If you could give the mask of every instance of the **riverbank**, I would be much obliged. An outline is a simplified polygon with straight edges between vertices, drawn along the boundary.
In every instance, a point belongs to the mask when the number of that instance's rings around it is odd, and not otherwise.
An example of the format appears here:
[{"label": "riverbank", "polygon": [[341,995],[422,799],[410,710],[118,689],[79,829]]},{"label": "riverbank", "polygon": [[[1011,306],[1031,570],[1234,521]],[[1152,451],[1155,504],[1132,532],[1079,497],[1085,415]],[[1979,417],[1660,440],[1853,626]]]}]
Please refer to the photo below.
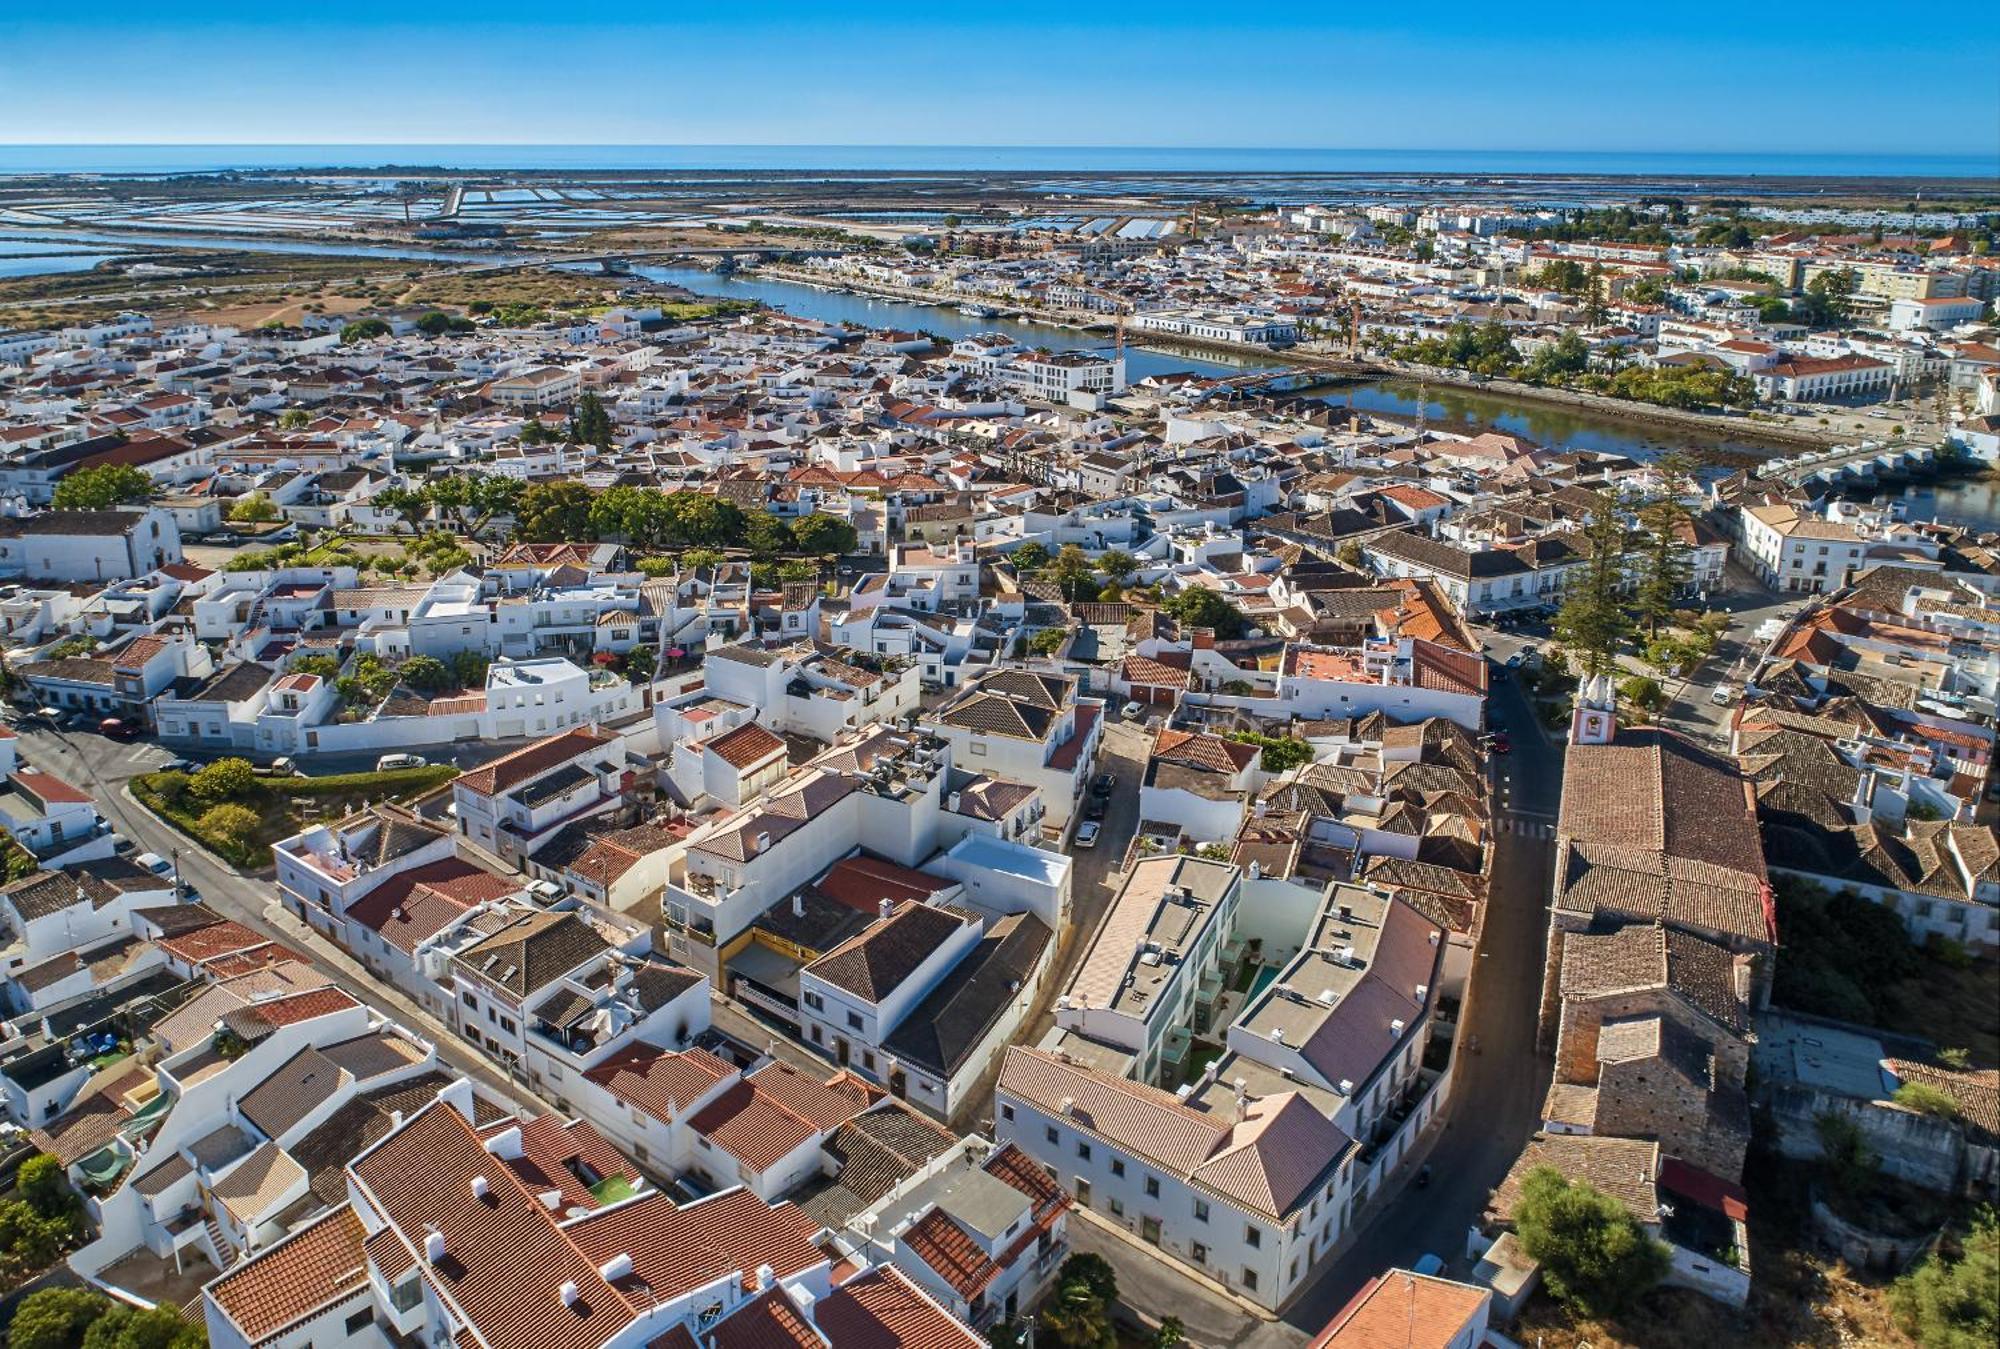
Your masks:
[{"label": "riverbank", "polygon": [[[1775,425],[1741,415],[1664,408],[1609,396],[1498,379],[1482,379],[1459,371],[1379,358],[1355,359],[1322,355],[1298,349],[1277,350],[1259,345],[1177,335],[1165,346],[1148,341],[1132,341],[1129,329],[1127,344],[1156,350],[1184,347],[1326,374],[1328,386],[1351,380],[1401,379],[1611,417],[1643,426],[1699,432],[1708,437],[1746,442],[1772,449],[1824,448],[1850,439],[1818,428]],[[764,264],[746,273],[828,289],[843,288],[864,294],[943,307],[986,302],[979,297],[889,284],[782,264]],[[999,307],[1051,326],[1094,332],[1111,330],[1114,318],[1093,312],[1018,305],[1009,300]]]}]

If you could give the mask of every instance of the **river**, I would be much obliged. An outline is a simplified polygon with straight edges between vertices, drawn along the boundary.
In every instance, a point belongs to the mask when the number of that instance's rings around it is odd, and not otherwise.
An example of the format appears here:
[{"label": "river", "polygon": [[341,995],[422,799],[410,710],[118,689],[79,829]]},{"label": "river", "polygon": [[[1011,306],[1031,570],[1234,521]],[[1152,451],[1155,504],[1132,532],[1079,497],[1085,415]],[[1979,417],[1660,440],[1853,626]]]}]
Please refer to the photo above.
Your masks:
[{"label": "river", "polygon": [[[726,276],[695,267],[635,266],[633,274],[713,297],[759,301],[802,317],[872,327],[923,331],[951,339],[988,331],[1003,331],[1028,343],[1058,349],[1101,349],[1108,344],[1102,335],[1020,319],[978,319],[948,307],[821,289],[798,282],[758,276]],[[1427,423],[1441,429],[1506,431],[1554,448],[1614,453],[1645,461],[1671,448],[1766,456],[1775,453],[1769,446],[1728,437],[1628,421],[1610,415],[1447,386],[1434,386],[1421,391]],[[1905,491],[1914,519],[1936,519],[1983,528],[2000,527],[2000,480],[1990,475],[1923,485]],[[1252,359],[1224,360],[1207,351],[1196,354],[1127,344],[1127,372],[1132,379],[1187,369],[1215,375],[1259,367]],[[1326,397],[1329,402],[1405,418],[1415,417],[1421,396],[1415,381],[1379,380],[1344,386]]]}]

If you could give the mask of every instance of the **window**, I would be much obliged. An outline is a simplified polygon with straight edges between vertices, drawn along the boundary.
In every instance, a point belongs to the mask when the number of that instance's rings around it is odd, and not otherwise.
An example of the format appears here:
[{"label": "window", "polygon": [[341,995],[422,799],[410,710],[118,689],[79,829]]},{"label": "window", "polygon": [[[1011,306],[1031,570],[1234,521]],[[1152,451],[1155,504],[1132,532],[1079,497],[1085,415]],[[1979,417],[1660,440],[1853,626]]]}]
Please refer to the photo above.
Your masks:
[{"label": "window", "polygon": [[1190,1246],[1190,1258],[1196,1265],[1205,1265],[1208,1257],[1208,1248],[1200,1242],[1192,1242]]},{"label": "window", "polygon": [[876,1069],[875,1055],[870,1051],[864,1051],[862,1058],[864,1069],[871,1071]]},{"label": "window", "polygon": [[1090,1161],[1093,1155],[1091,1145],[1080,1140],[1076,1145],[1076,1150],[1078,1158],[1083,1161]]},{"label": "window", "polygon": [[1194,1202],[1193,1215],[1196,1220],[1204,1223],[1210,1220],[1210,1211],[1208,1201],[1197,1198]]},{"label": "window", "polygon": [[864,1021],[860,1014],[851,1011],[846,1014],[846,1020],[849,1027],[857,1031],[862,1029],[864,1025]]},{"label": "window", "polygon": [[1123,1177],[1126,1173],[1126,1169],[1123,1160],[1115,1157],[1111,1160],[1110,1166],[1111,1174],[1115,1177]]},{"label": "window", "polygon": [[1245,1266],[1242,1272],[1242,1282],[1245,1289],[1255,1291],[1258,1285],[1258,1277],[1255,1271]]},{"label": "window", "polygon": [[1159,1197],[1160,1187],[1158,1178],[1150,1175],[1145,1178],[1144,1185],[1144,1192],[1147,1197],[1154,1198]]},{"label": "window", "polygon": [[808,992],[803,995],[804,1004],[809,1008],[816,1011],[823,1010],[823,999],[818,993]]},{"label": "window", "polygon": [[823,1038],[822,1028],[816,1025],[810,1026],[810,1037],[813,1043],[818,1044],[823,1044]]},{"label": "window", "polygon": [[1245,1232],[1245,1238],[1246,1244],[1253,1248],[1259,1248],[1261,1245],[1262,1231],[1254,1225],[1246,1225]]},{"label": "window", "polygon": [[1108,1200],[1108,1208],[1112,1215],[1118,1217],[1122,1217],[1124,1213],[1124,1209],[1121,1201],[1115,1197]]},{"label": "window", "polygon": [[1059,1144],[1059,1132],[1054,1126],[1047,1126],[1045,1129],[1045,1137],[1047,1142],[1051,1144]]},{"label": "window", "polygon": [[1015,1111],[1013,1106],[1009,1104],[1002,1104],[1000,1107],[1000,1114],[1002,1119],[1010,1122],[1015,1119]]}]

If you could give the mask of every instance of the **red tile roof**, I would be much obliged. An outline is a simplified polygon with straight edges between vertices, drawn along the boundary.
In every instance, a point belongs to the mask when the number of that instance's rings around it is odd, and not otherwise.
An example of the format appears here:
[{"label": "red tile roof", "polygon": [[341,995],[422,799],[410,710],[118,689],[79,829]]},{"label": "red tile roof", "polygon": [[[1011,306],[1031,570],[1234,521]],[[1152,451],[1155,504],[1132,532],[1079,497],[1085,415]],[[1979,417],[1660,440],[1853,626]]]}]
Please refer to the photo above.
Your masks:
[{"label": "red tile roof", "polygon": [[460,776],[453,785],[481,795],[490,796],[510,790],[572,760],[615,741],[619,737],[594,725],[575,728],[533,743]]},{"label": "red tile roof", "polygon": [[354,1294],[367,1283],[363,1225],[350,1205],[343,1205],[208,1284],[204,1295],[229,1318],[251,1344],[256,1344]]}]

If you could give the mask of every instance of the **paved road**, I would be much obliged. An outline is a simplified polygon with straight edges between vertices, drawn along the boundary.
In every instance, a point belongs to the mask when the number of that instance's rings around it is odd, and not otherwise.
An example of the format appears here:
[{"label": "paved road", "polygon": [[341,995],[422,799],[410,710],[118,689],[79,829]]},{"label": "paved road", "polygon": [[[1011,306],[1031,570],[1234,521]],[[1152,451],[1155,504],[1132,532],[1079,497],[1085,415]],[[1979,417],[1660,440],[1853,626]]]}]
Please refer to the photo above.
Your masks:
[{"label": "paved road", "polygon": [[465,1047],[449,1029],[390,986],[373,978],[356,962],[276,906],[273,882],[237,874],[127,797],[123,790],[132,777],[152,770],[171,756],[154,743],[113,741],[91,733],[69,733],[21,725],[19,745],[22,758],[92,794],[100,814],[141,850],[167,857],[178,854],[179,875],[210,908],[307,956],[315,966],[333,976],[344,990],[411,1031],[435,1043],[446,1064],[507,1100],[533,1103],[537,1110],[553,1110],[482,1056]]},{"label": "paved road", "polygon": [[1425,1191],[1406,1190],[1352,1236],[1346,1253],[1335,1258],[1284,1314],[1288,1324],[1315,1333],[1371,1278],[1392,1266],[1408,1266],[1428,1252],[1444,1257],[1455,1277],[1468,1272],[1463,1253],[1466,1230],[1481,1217],[1486,1201],[1537,1126],[1553,1068],[1535,1048],[1553,857],[1553,826],[1561,792],[1562,752],[1539,732],[1517,682],[1496,684],[1490,701],[1511,728],[1512,754],[1495,758],[1495,844],[1489,900],[1469,999],[1461,1011],[1461,1034],[1478,1037],[1480,1053],[1461,1052],[1458,1077],[1443,1127],[1425,1155],[1434,1177]]},{"label": "paved road", "polygon": [[[1141,780],[1150,754],[1153,730],[1119,718],[1107,721],[1092,779],[1102,772],[1115,773],[1117,780],[1096,845],[1087,849],[1071,848],[1067,855],[1072,859],[1072,917],[1054,977],[1046,982],[1038,1007],[1019,1043],[1036,1044],[1054,1024],[1051,1008],[1058,992],[1068,985],[1123,878],[1117,871],[1137,828]],[[1106,715],[1115,718],[1115,709],[1107,704]]]}]

